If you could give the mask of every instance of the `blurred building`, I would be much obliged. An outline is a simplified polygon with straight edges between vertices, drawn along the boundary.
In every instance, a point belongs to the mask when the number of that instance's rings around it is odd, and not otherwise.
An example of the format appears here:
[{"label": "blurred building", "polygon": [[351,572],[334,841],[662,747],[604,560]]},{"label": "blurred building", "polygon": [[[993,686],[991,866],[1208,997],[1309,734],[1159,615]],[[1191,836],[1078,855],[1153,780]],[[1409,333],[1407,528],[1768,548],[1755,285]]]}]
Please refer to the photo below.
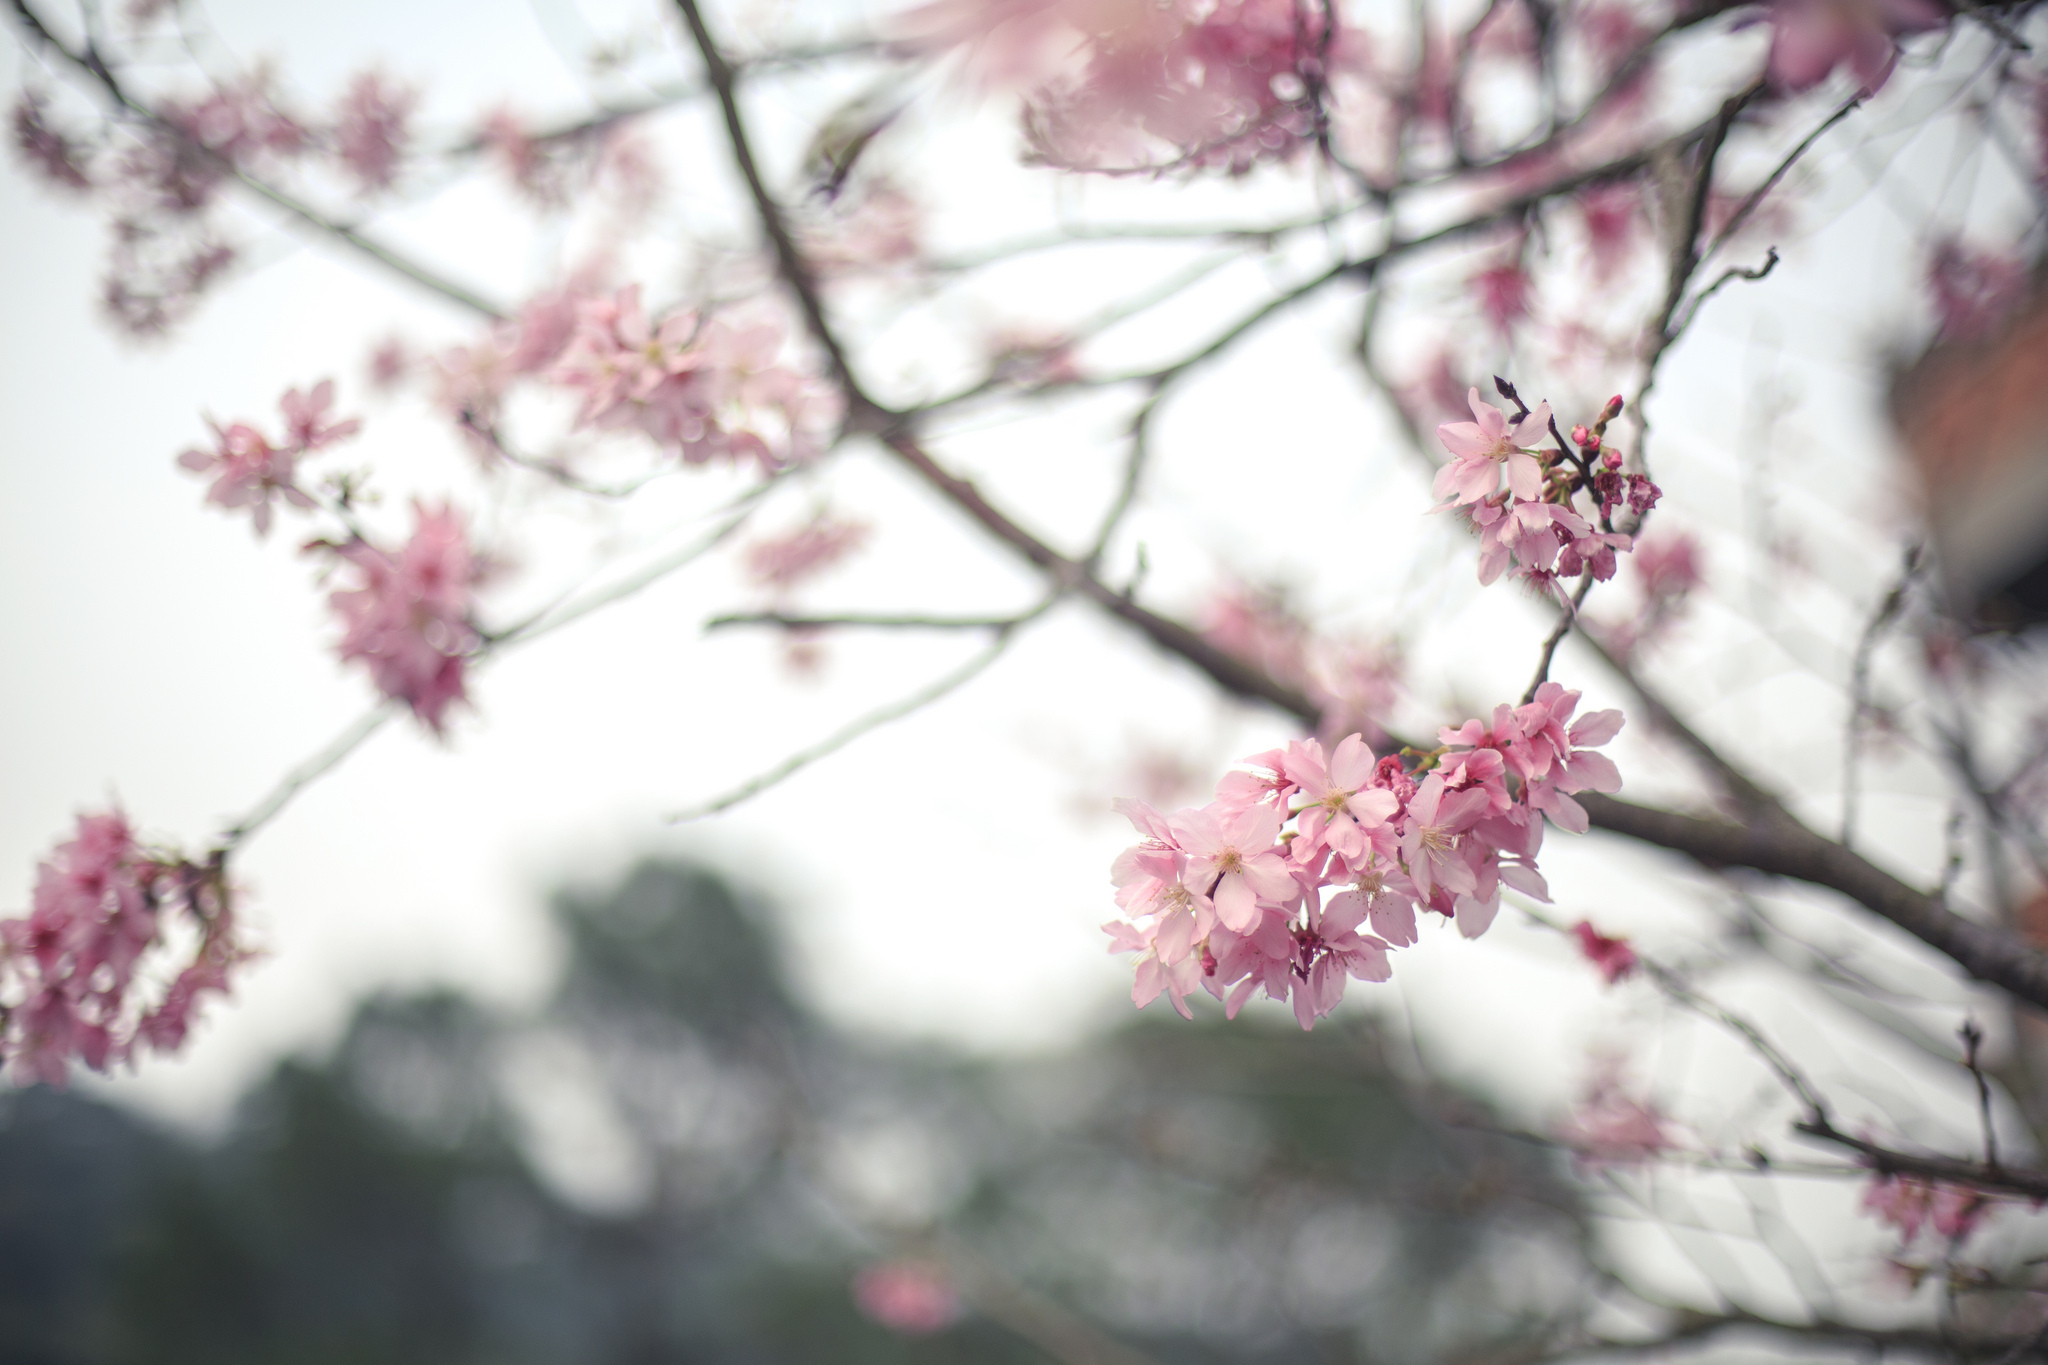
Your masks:
[{"label": "blurred building", "polygon": [[1890,397],[1893,418],[1920,476],[1934,554],[1951,609],[1959,620],[1987,629],[2017,629],[2048,621],[2048,296],[2038,274],[1953,253],[1937,259],[1934,286],[1943,317],[1942,333],[1926,353],[1897,375]]}]

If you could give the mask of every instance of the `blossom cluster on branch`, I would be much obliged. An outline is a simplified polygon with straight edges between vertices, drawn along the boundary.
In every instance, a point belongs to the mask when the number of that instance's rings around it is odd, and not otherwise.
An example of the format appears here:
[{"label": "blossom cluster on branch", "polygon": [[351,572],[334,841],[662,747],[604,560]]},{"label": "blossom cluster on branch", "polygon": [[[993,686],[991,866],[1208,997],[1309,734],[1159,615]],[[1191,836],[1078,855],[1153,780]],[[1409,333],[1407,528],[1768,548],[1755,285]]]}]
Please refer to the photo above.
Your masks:
[{"label": "blossom cluster on branch", "polygon": [[80,816],[74,836],[56,847],[38,870],[29,914],[0,921],[0,1059],[19,1080],[63,1084],[73,1060],[103,1072],[146,1051],[174,1052],[182,1045],[203,997],[227,992],[229,972],[251,955],[239,939],[224,870],[219,862],[197,863],[141,845],[124,815],[111,811]]},{"label": "blossom cluster on branch", "polygon": [[1200,988],[1223,1000],[1232,1018],[1256,991],[1290,1003],[1304,1030],[1341,1001],[1349,978],[1375,982],[1391,979],[1390,951],[1418,942],[1418,910],[1453,920],[1467,939],[1483,935],[1500,910],[1503,886],[1546,901],[1548,890],[1536,864],[1546,819],[1576,833],[1589,826],[1573,792],[1619,790],[1619,770],[1597,749],[1621,729],[1622,713],[1606,709],[1573,720],[1581,693],[1545,682],[1525,706],[1498,706],[1490,722],[1474,719],[1439,733],[1440,746],[1406,763],[1401,755],[1377,757],[1358,734],[1328,750],[1311,738],[1254,756],[1220,782],[1213,803],[1167,816],[1140,801],[1118,803],[1143,837],[1113,865],[1118,903],[1128,918],[1105,925],[1114,952],[1138,953],[1133,998],[1141,1007],[1164,993],[1190,1018],[1185,997]]},{"label": "blossom cluster on branch", "polygon": [[[1574,427],[1572,447],[1556,436],[1554,419],[1547,401],[1531,412],[1524,407],[1511,427],[1506,413],[1482,401],[1475,387],[1467,395],[1475,421],[1440,425],[1438,435],[1453,458],[1436,475],[1435,492],[1469,520],[1481,538],[1480,581],[1489,585],[1512,567],[1512,576],[1571,605],[1560,580],[1588,573],[1601,582],[1614,577],[1618,553],[1630,550],[1633,537],[1613,530],[1612,515],[1624,505],[1640,517],[1654,507],[1662,492],[1643,474],[1622,472],[1623,456],[1602,442],[1608,424],[1621,413],[1623,399],[1613,397],[1594,424]],[[1574,510],[1574,498],[1586,490],[1599,507],[1591,519]],[[1546,434],[1556,439],[1554,449],[1542,447]]]}]

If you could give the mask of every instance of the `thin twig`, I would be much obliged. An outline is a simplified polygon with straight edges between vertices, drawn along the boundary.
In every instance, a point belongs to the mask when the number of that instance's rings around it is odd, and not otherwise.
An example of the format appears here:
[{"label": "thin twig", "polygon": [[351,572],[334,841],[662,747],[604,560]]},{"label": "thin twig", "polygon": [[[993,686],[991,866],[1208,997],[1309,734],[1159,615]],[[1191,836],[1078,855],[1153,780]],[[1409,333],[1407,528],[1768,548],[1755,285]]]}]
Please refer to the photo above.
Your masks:
[{"label": "thin twig", "polygon": [[770,611],[723,614],[706,622],[706,630],[732,626],[762,625],[800,631],[845,627],[947,631],[985,629],[1000,630],[1013,628],[1027,620],[1029,615],[989,616],[948,616],[921,614],[887,614],[853,613],[819,616],[802,616]]},{"label": "thin twig", "polygon": [[1965,1050],[1964,1064],[1974,1079],[1978,1095],[1986,1164],[1995,1170],[2000,1166],[1992,1109],[1992,1097],[1989,1082],[1979,1063],[1979,1054],[1985,1035],[1973,1019],[1966,1019],[1958,1031]]},{"label": "thin twig", "polygon": [[215,847],[223,853],[230,852],[269,823],[305,788],[335,768],[400,712],[397,702],[386,700],[367,712],[316,754],[292,770],[259,802],[222,832]]},{"label": "thin twig", "polygon": [[773,767],[708,802],[667,817],[668,823],[685,823],[719,813],[769,789],[870,732],[913,713],[948,695],[980,674],[1004,652],[1020,626],[1044,613],[1058,599],[1056,593],[1032,612],[999,629],[994,639],[965,663],[905,697],[866,713],[810,747],[797,751]]},{"label": "thin twig", "polygon": [[1870,668],[1875,651],[1884,630],[1898,615],[1919,566],[1920,548],[1916,545],[1907,549],[1904,566],[1897,582],[1881,600],[1862,633],[1853,658],[1850,692],[1851,708],[1845,740],[1843,772],[1843,803],[1840,842],[1846,847],[1852,846],[1859,793],[1858,780],[1862,733],[1870,706],[1868,698]]},{"label": "thin twig", "polygon": [[1521,700],[1523,705],[1531,704],[1538,689],[1547,679],[1556,649],[1577,621],[1579,609],[1586,599],[1595,581],[1591,568],[1583,572],[1569,604],[1562,610],[1557,625],[1544,642],[1535,674]]},{"label": "thin twig", "polygon": [[110,99],[146,123],[153,134],[172,140],[183,150],[283,210],[304,224],[346,245],[382,267],[492,321],[505,318],[505,311],[480,295],[403,256],[353,228],[337,222],[287,192],[260,179],[196,140],[130,93],[96,51],[75,52],[58,39],[25,0],[12,0],[13,7],[35,45],[53,52],[97,83]]},{"label": "thin twig", "polygon": [[1865,96],[1859,93],[1840,105],[1785,156],[1765,179],[1744,199],[1705,250],[1702,259],[1718,251],[1748,220],[1768,195],[1792,168],[1823,135],[1846,118],[1864,102]]},{"label": "thin twig", "polygon": [[1776,246],[1767,247],[1765,260],[1758,267],[1729,267],[1688,304],[1683,315],[1673,326],[1674,338],[1687,330],[1698,315],[1705,304],[1725,286],[1734,280],[1761,281],[1771,274],[1780,260]]}]

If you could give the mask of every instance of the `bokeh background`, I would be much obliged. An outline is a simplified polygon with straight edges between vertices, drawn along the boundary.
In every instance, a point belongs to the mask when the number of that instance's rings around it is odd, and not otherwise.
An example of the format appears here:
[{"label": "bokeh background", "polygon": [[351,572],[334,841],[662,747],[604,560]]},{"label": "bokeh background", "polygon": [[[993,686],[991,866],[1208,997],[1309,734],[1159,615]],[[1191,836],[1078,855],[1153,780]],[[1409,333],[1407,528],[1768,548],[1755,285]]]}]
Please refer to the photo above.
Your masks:
[{"label": "bokeh background", "polygon": [[[1340,1341],[1397,1359],[1513,1335],[1571,1291],[1589,1224],[1567,1162],[1489,1129],[1553,1130],[1601,1055],[1626,1056],[1674,1108],[1728,1091],[1742,1059],[1643,992],[1607,992],[1559,937],[1506,916],[1483,943],[1428,936],[1396,976],[1309,1038],[1261,1007],[1239,1028],[1128,1015],[1128,967],[1102,953],[1109,859],[1129,838],[1106,804],[1169,755],[1195,784],[1288,734],[1074,608],[1057,611],[969,687],[723,815],[677,826],[681,812],[966,657],[957,639],[835,639],[820,677],[790,675],[777,641],[703,629],[749,594],[732,565],[710,562],[490,666],[447,741],[393,725],[304,795],[240,862],[265,957],[180,1056],[109,1080],[0,1098],[0,1332],[28,1359],[561,1359],[1026,1358],[1048,1332],[1117,1359],[1091,1322],[1179,1358],[1298,1358]],[[421,397],[371,398],[365,360],[390,335],[431,350],[472,335],[468,319],[257,213],[240,275],[162,345],[118,338],[95,314],[102,225],[10,164],[0,169],[0,403],[7,443],[0,465],[0,858],[25,898],[33,864],[77,810],[117,800],[148,830],[196,844],[364,712],[370,690],[331,660],[332,624],[288,529],[258,543],[172,462],[216,418],[269,412],[283,389],[334,376],[395,518],[410,495],[457,493],[507,563],[503,610],[657,555],[739,482],[714,475],[626,510],[551,511],[486,480]],[[1726,291],[1670,360],[1656,414],[1665,515],[1708,545],[1715,589],[1664,667],[1675,696],[1818,811],[1836,809],[1846,664],[1914,501],[1882,412],[1888,369],[1929,334],[1921,256],[1937,234],[2006,226],[2034,211],[2024,189],[1960,154],[1956,88],[1900,81],[1805,177],[1768,286]],[[1472,581],[1468,547],[1427,508],[1427,474],[1345,360],[1350,302],[1306,307],[1176,397],[1157,434],[1168,456],[1133,532],[1161,600],[1193,603],[1225,574],[1290,585],[1320,619],[1373,623],[1412,645],[1408,709],[1427,727],[1521,689],[1546,613]],[[341,6],[208,5],[201,57],[275,60],[289,87],[321,102],[373,62],[422,87],[424,125],[458,130],[501,103],[539,120],[568,118],[693,77],[669,14],[623,0]],[[1019,172],[1006,110],[939,87],[895,170],[931,197],[930,236],[941,255],[1081,215],[1282,213],[1315,200],[1302,176],[1179,189],[1077,184]],[[826,496],[881,527],[817,604],[985,612],[1029,605],[1034,585],[951,515],[857,449],[779,515]],[[1202,265],[1201,249],[1150,244],[1025,261],[901,324],[878,349],[887,382],[916,388],[971,369],[958,338],[1007,326],[1068,326],[1139,283]],[[502,298],[531,292],[580,245],[479,170],[378,214],[377,231]],[[960,424],[957,458],[1042,524],[1085,526],[1110,485],[1115,413],[1083,402],[1007,426]],[[1650,852],[1554,838],[1544,866],[1570,913],[1680,956],[1724,932],[1727,901]],[[1841,1002],[1785,990],[1800,964],[1764,963],[1721,983],[1866,1098],[1961,1094],[1962,1079]],[[977,1303],[1011,1305],[910,1345],[855,1312],[859,1267],[946,1257],[987,1272]],[[697,242],[745,242],[730,170],[701,106],[661,114],[666,231]],[[1925,756],[1903,749],[1872,760],[1862,827],[1899,867],[1936,877],[1946,813]],[[1845,932],[1825,901],[1769,889],[1772,911],[1932,999],[1935,1035],[1971,998],[1883,935]],[[1158,357],[1289,264],[1247,256],[1163,315],[1105,333],[1091,360]],[[874,73],[858,69],[763,80],[756,112],[785,172],[812,126]],[[882,12],[811,4],[725,13],[732,37],[848,33]],[[1634,734],[1619,755],[1635,793],[1683,790],[1672,755]],[[1869,1252],[1846,1190],[1792,1190],[1841,1235],[1840,1258]],[[1650,1238],[1635,1253],[1696,1285],[1702,1250]],[[629,264],[673,286],[689,273],[660,234]],[[1692,1116],[1706,1142],[1739,1143],[1747,1102]],[[1799,1275],[1718,1250],[1771,1296],[1797,1297]],[[1620,698],[1568,645],[1560,672],[1599,706]],[[1760,36],[1728,39],[1723,61],[1756,60]],[[25,55],[16,82],[51,84]]]}]

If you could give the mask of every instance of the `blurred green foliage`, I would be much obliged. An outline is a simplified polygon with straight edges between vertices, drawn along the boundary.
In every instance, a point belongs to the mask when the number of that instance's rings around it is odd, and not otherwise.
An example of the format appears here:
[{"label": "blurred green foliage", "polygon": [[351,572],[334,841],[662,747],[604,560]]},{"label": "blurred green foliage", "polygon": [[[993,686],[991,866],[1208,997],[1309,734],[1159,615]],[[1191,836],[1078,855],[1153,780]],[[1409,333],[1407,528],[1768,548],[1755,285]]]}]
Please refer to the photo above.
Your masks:
[{"label": "blurred green foliage", "polygon": [[[851,1037],[806,1012],[786,984],[774,919],[703,869],[648,863],[608,897],[561,896],[555,909],[570,952],[557,992],[541,1010],[501,1015],[449,993],[377,998],[363,1005],[329,1058],[283,1063],[245,1098],[220,1140],[193,1144],[79,1095],[32,1089],[0,1098],[0,1362],[40,1365],[619,1365],[664,1361],[1098,1365],[1122,1345],[1164,1362],[1484,1360],[1533,1333],[1581,1293],[1583,1222],[1565,1186],[1537,1154],[1431,1114],[1482,1114],[1469,1096],[1414,1097],[1389,1071],[1368,1028],[1336,1021],[1305,1036],[1284,1020],[1145,1017],[1060,1055],[993,1061]],[[945,1266],[967,1306],[952,1327],[904,1336],[862,1316],[848,1287],[860,1266],[905,1255]]]}]

